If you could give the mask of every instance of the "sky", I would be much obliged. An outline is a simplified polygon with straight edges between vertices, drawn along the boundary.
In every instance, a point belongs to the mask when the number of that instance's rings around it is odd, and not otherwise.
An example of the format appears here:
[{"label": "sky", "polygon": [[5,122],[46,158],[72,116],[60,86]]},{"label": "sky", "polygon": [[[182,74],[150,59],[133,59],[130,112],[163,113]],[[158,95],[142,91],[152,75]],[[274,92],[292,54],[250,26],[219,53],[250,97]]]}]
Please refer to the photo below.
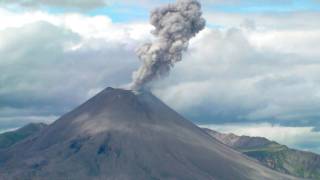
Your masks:
[{"label": "sky", "polygon": [[[225,132],[233,132],[241,135],[264,136],[292,147],[320,153],[320,43],[320,0],[314,0],[202,0],[203,15],[207,22],[207,27],[191,40],[188,51],[184,53],[183,60],[175,65],[170,75],[153,83],[151,91],[171,107],[192,121],[200,125]],[[134,51],[144,43],[149,42],[154,38],[150,32],[153,28],[149,23],[149,13],[153,8],[175,1],[171,0],[143,0],[139,1],[127,0],[119,1],[111,0],[1,0],[0,6],[0,132],[16,128],[30,122],[45,122],[50,123],[108,86],[117,87],[126,87],[131,81],[132,73],[141,65]]]}]

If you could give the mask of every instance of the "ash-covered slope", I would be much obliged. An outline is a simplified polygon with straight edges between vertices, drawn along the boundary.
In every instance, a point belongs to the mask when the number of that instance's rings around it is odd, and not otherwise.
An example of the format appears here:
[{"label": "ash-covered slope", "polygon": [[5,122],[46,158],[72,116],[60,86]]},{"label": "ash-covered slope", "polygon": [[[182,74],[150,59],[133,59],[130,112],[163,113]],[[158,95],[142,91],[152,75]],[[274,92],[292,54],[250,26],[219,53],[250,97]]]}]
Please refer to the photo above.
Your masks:
[{"label": "ash-covered slope", "polygon": [[223,180],[262,179],[279,180],[293,178],[278,173],[263,166],[217,141],[204,131],[182,117],[159,100],[150,93],[142,93],[138,94],[127,90],[108,88],[103,91],[85,103],[69,113],[63,116],[54,123],[36,135],[23,141],[0,153],[0,179],[29,179],[54,180],[109,179],[123,180],[130,179],[138,180],[151,179],[195,179],[199,180],[214,179]]}]

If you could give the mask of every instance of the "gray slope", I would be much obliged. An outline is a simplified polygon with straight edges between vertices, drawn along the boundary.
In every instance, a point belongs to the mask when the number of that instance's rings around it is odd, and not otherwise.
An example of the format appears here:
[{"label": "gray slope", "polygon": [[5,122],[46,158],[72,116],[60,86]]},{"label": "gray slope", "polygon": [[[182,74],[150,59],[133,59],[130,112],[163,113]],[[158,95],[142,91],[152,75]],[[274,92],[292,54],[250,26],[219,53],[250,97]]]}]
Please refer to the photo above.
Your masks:
[{"label": "gray slope", "polygon": [[0,153],[0,179],[39,179],[43,180],[68,179],[115,179],[119,180],[124,179],[182,179],[186,180],[191,179],[203,180],[210,179],[227,180],[236,179],[269,180],[294,179],[288,176],[280,174],[261,165],[217,141],[204,131],[185,119],[149,93],[134,94],[132,91],[108,88],[96,96],[58,120],[36,136],[17,144],[5,151]]}]

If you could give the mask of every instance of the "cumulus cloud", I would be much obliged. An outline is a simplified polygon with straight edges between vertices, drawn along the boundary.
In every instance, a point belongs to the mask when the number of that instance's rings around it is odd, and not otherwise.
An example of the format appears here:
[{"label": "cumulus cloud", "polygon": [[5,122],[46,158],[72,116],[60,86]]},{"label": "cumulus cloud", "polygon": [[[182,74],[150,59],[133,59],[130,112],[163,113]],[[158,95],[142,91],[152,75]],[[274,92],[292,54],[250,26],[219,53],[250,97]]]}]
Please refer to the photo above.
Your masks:
[{"label": "cumulus cloud", "polygon": [[[0,84],[4,85],[0,89],[0,124],[8,128],[12,128],[32,120],[32,117],[43,117],[44,122],[49,117],[56,117],[70,110],[107,86],[113,86],[118,87],[130,82],[131,78],[131,73],[139,66],[134,51],[138,43],[149,37],[140,37],[144,30],[148,33],[149,27],[139,23],[135,24],[118,25],[114,24],[106,17],[102,17],[98,16],[90,17],[77,14],[63,15],[51,15],[37,12],[28,16],[34,17],[34,21],[28,20],[18,25],[7,24],[7,27],[0,30],[0,67],[1,71],[0,80]],[[4,119],[16,119],[11,121],[11,127],[9,127],[10,122]],[[12,18],[16,18],[20,15],[15,14]],[[22,13],[21,18],[26,14]],[[115,31],[117,28],[122,30]]]},{"label": "cumulus cloud", "polygon": [[[292,30],[260,29],[258,24],[256,30],[246,26],[239,26],[234,28],[212,29],[207,28],[191,41],[190,51],[185,55],[186,61],[180,62],[171,76],[155,85],[155,93],[173,107],[194,121],[211,122],[267,121],[279,121],[285,124],[295,123],[301,125],[310,125],[320,127],[316,120],[320,116],[318,112],[319,106],[319,54],[316,42],[320,39],[318,29],[305,31],[296,29]],[[38,11],[31,13],[14,13],[3,10],[0,13],[0,18],[17,23],[5,23],[0,28],[0,66],[2,74],[0,78],[1,84],[7,84],[0,88],[1,106],[0,111],[7,116],[36,115],[40,116],[51,115],[60,115],[94,94],[106,86],[121,86],[130,82],[130,74],[139,66],[134,50],[141,44],[150,40],[151,36],[146,36],[152,27],[146,23],[114,24],[111,19],[105,16],[88,16],[77,14],[66,14],[52,15]]]},{"label": "cumulus cloud", "polygon": [[[319,29],[320,25],[318,22],[320,15],[319,11],[296,11],[285,12],[281,11],[277,12],[270,11],[272,12],[245,12],[247,13],[239,12],[229,12],[211,11],[204,14],[204,15],[209,25],[214,25],[228,28],[232,27],[236,27],[240,25],[245,25],[246,22],[254,23],[255,26],[262,30],[271,30],[269,29],[278,30],[310,30]],[[308,21],[305,20],[308,19]]]},{"label": "cumulus cloud", "polygon": [[[181,113],[185,114],[193,120],[203,122],[213,122],[266,121],[278,121],[285,124],[293,122],[313,126],[317,126],[317,120],[320,115],[318,112],[320,102],[319,91],[319,72],[316,71],[320,65],[318,60],[319,55],[315,52],[313,56],[306,56],[304,52],[299,50],[293,51],[292,44],[276,40],[274,41],[275,45],[267,44],[253,38],[258,31],[251,32],[246,29],[238,28],[233,28],[224,30],[212,30],[208,29],[199,36],[192,44],[184,62],[178,64],[172,76],[158,84],[154,89],[156,94]],[[297,44],[297,47],[308,47],[309,41],[314,41],[313,37],[309,37],[305,36],[304,41]],[[277,41],[282,44],[283,49],[277,47]],[[282,38],[286,40],[286,35],[282,34]]]},{"label": "cumulus cloud", "polygon": [[[172,75],[156,84],[153,91],[164,101],[190,119],[197,122],[219,123],[232,122],[270,122],[280,124],[287,127],[302,126],[319,130],[320,126],[318,109],[320,104],[319,43],[319,13],[315,12],[241,13],[224,13],[216,11],[208,11],[209,5],[203,15],[205,15],[209,26],[190,42],[189,52],[185,54],[185,60],[177,64]],[[122,87],[130,82],[131,73],[140,65],[134,51],[140,45],[153,39],[149,34],[152,27],[146,22],[138,22],[114,23],[111,18],[104,15],[91,16],[77,13],[65,13],[51,14],[41,11],[11,11],[0,8],[0,71],[0,127],[13,128],[29,121],[52,119],[68,111],[107,86]]]}]

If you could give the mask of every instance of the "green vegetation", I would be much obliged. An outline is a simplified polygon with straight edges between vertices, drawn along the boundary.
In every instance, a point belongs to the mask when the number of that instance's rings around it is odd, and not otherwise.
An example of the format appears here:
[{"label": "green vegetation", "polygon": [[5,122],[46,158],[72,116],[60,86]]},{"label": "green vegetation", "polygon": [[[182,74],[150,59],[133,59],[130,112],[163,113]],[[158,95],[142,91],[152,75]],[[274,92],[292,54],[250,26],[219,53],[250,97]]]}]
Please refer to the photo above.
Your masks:
[{"label": "green vegetation", "polygon": [[257,160],[264,165],[272,169],[277,171],[295,176],[300,177],[311,179],[320,180],[320,155],[314,153],[292,149],[273,141],[267,139],[262,137],[238,136],[232,133],[228,134],[221,133],[208,129],[203,129],[210,135],[223,143],[248,156]]},{"label": "green vegetation", "polygon": [[252,149],[237,149],[250,157],[251,157],[259,161],[270,168],[275,170],[281,172],[299,177],[315,179],[320,179],[320,156],[316,154],[308,152],[300,151],[291,149],[283,145],[277,144],[276,143],[265,147],[258,148]]}]

